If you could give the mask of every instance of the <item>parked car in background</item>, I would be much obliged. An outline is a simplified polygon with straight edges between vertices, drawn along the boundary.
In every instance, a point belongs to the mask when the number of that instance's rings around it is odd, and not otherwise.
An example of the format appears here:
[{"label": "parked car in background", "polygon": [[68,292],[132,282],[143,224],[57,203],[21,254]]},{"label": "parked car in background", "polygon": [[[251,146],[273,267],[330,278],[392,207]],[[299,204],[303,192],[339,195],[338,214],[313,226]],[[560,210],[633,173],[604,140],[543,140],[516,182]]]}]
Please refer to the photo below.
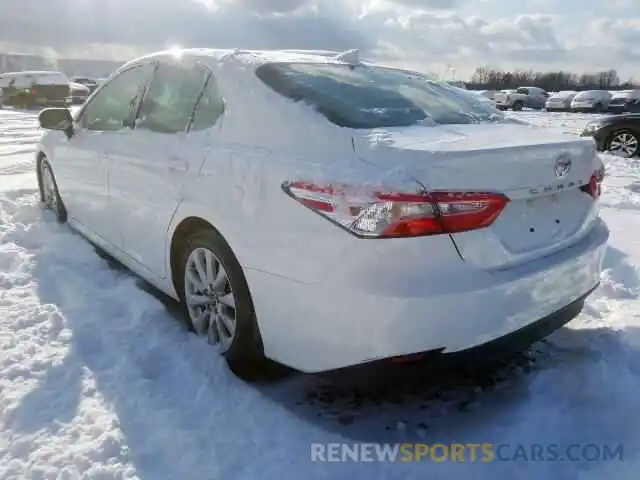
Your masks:
[{"label": "parked car in background", "polygon": [[548,111],[570,111],[571,107],[571,102],[578,92],[572,91],[561,91],[550,94],[545,104],[545,109]]},{"label": "parked car in background", "polygon": [[612,113],[619,113],[628,112],[633,113],[637,112],[640,113],[640,89],[634,89],[636,90],[631,90],[612,92],[612,97],[607,110]]},{"label": "parked car in background", "polygon": [[469,91],[469,92],[477,97],[480,101],[485,103],[493,107],[493,108],[497,108],[495,102],[492,97],[493,97],[496,92],[486,91]]},{"label": "parked car in background", "polygon": [[589,136],[594,138],[599,151],[607,151],[619,156],[626,158],[630,158],[640,155],[640,113],[624,113],[619,115],[606,116],[595,121],[588,123],[582,133],[582,136]]},{"label": "parked car in background", "polygon": [[[592,140],[511,120],[471,95],[415,72],[360,62],[354,50],[329,57],[303,52],[210,50],[200,49],[154,53],[125,64],[74,115],[66,108],[42,110],[38,121],[47,131],[38,146],[35,163],[42,205],[181,304],[186,324],[228,362],[235,373],[253,379],[266,357],[310,374],[375,361],[475,351],[474,359],[489,359],[503,347],[522,349],[574,319],[599,283],[609,232],[598,213],[603,167]],[[248,128],[248,121],[263,128]]]},{"label": "parked car in background", "polygon": [[2,99],[0,103],[6,106],[25,108],[66,105],[70,94],[69,78],[61,72],[49,71],[24,71],[0,74],[0,88],[2,88]]},{"label": "parked car in background", "polygon": [[473,91],[473,93],[475,93],[483,97],[487,98],[491,100],[495,100],[495,96],[499,92],[495,90],[479,90],[477,91]]},{"label": "parked car in background", "polygon": [[572,99],[570,107],[573,112],[591,112],[598,113],[606,111],[612,98],[611,92],[604,90],[589,90],[580,92]]},{"label": "parked car in background", "polygon": [[91,93],[90,89],[86,86],[80,83],[70,82],[70,96],[68,99],[68,103],[75,105],[84,103]]},{"label": "parked car in background", "polygon": [[511,109],[515,111],[521,110],[524,108],[540,109],[544,108],[548,95],[545,90],[538,87],[520,87],[514,90],[504,90],[496,94],[494,98],[497,108],[504,110]]},{"label": "parked car in background", "polygon": [[446,83],[452,86],[465,90],[467,90],[466,82],[454,80],[449,80],[451,81],[447,81]]},{"label": "parked car in background", "polygon": [[83,85],[87,87],[91,93],[96,90],[101,83],[99,79],[92,78],[86,77],[72,77],[71,80],[72,82]]}]

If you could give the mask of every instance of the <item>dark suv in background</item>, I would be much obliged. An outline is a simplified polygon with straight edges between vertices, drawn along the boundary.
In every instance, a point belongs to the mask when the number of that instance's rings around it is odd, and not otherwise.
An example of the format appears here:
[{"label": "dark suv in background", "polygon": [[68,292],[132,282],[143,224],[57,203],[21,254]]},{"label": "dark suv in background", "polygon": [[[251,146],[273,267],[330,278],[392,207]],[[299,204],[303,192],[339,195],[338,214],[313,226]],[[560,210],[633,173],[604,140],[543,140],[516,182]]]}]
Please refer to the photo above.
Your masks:
[{"label": "dark suv in background", "polygon": [[21,108],[56,106],[67,106],[70,95],[69,78],[61,72],[49,71],[25,71],[0,74],[0,105],[11,106]]}]

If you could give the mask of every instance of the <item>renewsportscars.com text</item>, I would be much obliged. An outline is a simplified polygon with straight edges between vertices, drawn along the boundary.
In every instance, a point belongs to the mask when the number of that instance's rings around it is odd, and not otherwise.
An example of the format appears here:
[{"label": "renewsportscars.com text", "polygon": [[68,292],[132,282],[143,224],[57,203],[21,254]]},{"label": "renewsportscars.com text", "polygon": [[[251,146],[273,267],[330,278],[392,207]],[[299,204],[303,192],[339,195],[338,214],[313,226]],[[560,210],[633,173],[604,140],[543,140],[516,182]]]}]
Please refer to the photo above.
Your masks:
[{"label": "renewsportscars.com text", "polygon": [[623,461],[624,449],[622,444],[569,443],[564,445],[558,444],[533,444],[453,443],[449,444],[439,443],[430,444],[420,443],[386,444],[360,443],[352,444],[330,443],[312,443],[311,448],[311,461],[316,462],[415,462],[419,461],[448,462],[479,462],[486,463],[498,461],[503,462],[594,462]]}]

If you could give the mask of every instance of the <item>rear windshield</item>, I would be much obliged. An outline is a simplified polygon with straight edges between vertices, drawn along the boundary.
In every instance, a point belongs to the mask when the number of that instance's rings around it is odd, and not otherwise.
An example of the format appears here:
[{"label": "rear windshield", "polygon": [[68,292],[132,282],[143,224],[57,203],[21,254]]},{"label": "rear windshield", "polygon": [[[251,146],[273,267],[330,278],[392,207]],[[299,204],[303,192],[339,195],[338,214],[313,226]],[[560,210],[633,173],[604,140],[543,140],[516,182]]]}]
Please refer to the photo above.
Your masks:
[{"label": "rear windshield", "polygon": [[269,63],[258,68],[255,73],[264,83],[278,93],[290,99],[307,103],[333,123],[342,127],[362,129],[408,126],[416,124],[462,124],[501,121],[505,118],[499,111],[476,96],[460,89],[431,81],[425,75],[387,68],[368,66],[352,66],[339,64],[283,63]]},{"label": "rear windshield", "polygon": [[586,91],[580,92],[573,98],[576,99],[576,100],[594,98],[598,96],[603,95],[603,91],[597,90],[589,90],[591,91]]},{"label": "rear windshield", "polygon": [[640,97],[640,91],[620,91],[616,92],[613,92],[613,98],[620,99],[627,99],[636,97]]},{"label": "rear windshield", "polygon": [[566,91],[560,91],[562,92],[558,92],[551,95],[551,98],[568,98],[574,96],[578,95],[577,94],[576,92]]}]

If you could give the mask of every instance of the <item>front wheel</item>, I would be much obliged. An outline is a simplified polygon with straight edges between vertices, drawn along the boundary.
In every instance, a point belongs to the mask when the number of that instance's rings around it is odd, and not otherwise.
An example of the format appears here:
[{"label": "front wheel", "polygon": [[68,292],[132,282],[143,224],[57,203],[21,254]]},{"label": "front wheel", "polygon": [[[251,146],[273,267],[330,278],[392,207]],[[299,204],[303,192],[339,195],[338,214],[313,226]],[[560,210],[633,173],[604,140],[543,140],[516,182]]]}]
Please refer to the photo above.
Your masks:
[{"label": "front wheel", "polygon": [[227,243],[218,233],[212,230],[204,230],[191,235],[183,249],[180,265],[178,288],[184,315],[189,328],[199,336],[204,337],[227,362],[230,368],[237,376],[246,380],[257,380],[265,375],[266,360],[264,356],[260,334],[249,289],[241,267]]},{"label": "front wheel", "polygon": [[53,211],[59,224],[67,222],[67,212],[59,193],[57,185],[51,166],[46,158],[42,157],[38,162],[38,182],[40,199],[45,209]]},{"label": "front wheel", "polygon": [[520,111],[522,110],[524,106],[523,102],[517,101],[512,106],[513,111]]},{"label": "front wheel", "polygon": [[640,139],[638,134],[626,129],[620,130],[613,133],[608,141],[606,150],[615,155],[625,158],[632,158],[640,153]]}]

